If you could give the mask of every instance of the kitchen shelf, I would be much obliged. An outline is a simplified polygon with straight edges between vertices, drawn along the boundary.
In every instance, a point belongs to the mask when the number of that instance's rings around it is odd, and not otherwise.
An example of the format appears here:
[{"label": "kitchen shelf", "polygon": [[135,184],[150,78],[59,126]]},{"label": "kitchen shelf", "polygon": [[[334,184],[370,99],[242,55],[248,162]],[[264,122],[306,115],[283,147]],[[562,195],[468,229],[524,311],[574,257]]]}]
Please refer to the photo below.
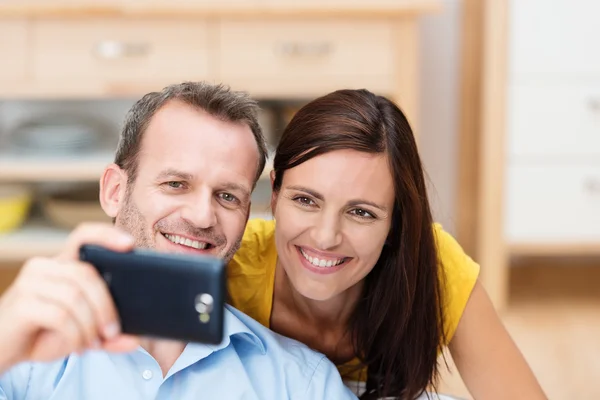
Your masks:
[{"label": "kitchen shelf", "polygon": [[[98,153],[87,156],[60,158],[53,156],[42,157],[20,156],[0,154],[0,181],[44,182],[91,181],[95,181],[99,179],[105,167],[112,162],[114,156],[113,153]],[[269,174],[272,167],[272,162],[269,158],[260,179],[269,179]]]},{"label": "kitchen shelf", "polygon": [[78,157],[68,156],[69,157],[46,156],[23,156],[0,154],[0,180],[15,180],[31,182],[40,181],[83,181],[98,180],[103,170],[113,160],[113,154],[107,152]]},{"label": "kitchen shelf", "polygon": [[54,227],[41,221],[33,221],[28,223],[18,230],[6,234],[0,235],[0,266],[4,263],[17,262],[21,262],[28,258],[35,256],[52,256],[61,250],[69,233],[69,231]]},{"label": "kitchen shelf", "polygon": [[[58,253],[62,248],[70,232],[69,230],[58,228],[41,219],[35,219],[25,224],[22,228],[6,234],[0,234],[0,268],[6,265],[10,266],[17,262],[18,265],[27,259],[36,256],[52,256]],[[255,218],[272,219],[272,215],[268,212],[264,211],[252,211],[250,218]]]}]

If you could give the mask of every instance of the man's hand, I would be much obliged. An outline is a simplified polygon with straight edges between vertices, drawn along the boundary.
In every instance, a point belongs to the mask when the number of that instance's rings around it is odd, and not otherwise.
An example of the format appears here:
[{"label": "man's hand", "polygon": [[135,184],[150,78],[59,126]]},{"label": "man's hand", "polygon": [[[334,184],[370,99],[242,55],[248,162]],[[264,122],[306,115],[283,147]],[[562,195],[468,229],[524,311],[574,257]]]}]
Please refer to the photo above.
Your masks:
[{"label": "man's hand", "polygon": [[83,244],[93,244],[103,246],[115,251],[127,251],[133,249],[134,241],[130,236],[111,225],[97,224],[86,224],[80,226],[71,234],[63,251],[56,258],[34,258],[27,261],[14,282],[0,298],[0,373],[20,361],[49,361],[89,349],[102,349],[110,351],[131,351],[138,347],[139,339],[121,334],[117,312],[107,287],[98,273],[91,265],[79,261],[79,247]]}]

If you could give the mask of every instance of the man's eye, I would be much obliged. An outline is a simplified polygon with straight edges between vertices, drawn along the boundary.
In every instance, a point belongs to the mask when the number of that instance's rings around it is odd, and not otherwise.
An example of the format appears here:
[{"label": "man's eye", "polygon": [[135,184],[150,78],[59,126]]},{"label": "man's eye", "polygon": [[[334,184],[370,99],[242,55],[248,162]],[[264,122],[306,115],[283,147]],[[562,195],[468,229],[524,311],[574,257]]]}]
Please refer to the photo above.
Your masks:
[{"label": "man's eye", "polygon": [[234,202],[238,199],[236,197],[228,193],[222,193],[219,195],[224,201],[229,202]]},{"label": "man's eye", "polygon": [[166,184],[171,188],[175,189],[179,189],[183,187],[183,183],[178,181],[171,181]]}]

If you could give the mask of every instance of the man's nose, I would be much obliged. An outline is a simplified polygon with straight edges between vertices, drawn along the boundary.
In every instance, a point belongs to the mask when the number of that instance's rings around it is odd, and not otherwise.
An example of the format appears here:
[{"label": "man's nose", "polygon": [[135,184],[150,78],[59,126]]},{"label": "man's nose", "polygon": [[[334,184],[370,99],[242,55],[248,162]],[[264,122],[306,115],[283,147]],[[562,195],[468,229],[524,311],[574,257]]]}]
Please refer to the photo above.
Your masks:
[{"label": "man's nose", "polygon": [[197,228],[206,229],[213,227],[217,224],[217,219],[214,201],[212,194],[212,192],[207,191],[203,191],[194,196],[190,196],[185,206],[182,211],[182,218],[184,219]]},{"label": "man's nose", "polygon": [[323,213],[317,218],[317,222],[311,231],[311,237],[318,249],[323,250],[329,250],[341,244],[342,240],[342,234],[340,225],[341,221],[337,215],[328,215]]}]

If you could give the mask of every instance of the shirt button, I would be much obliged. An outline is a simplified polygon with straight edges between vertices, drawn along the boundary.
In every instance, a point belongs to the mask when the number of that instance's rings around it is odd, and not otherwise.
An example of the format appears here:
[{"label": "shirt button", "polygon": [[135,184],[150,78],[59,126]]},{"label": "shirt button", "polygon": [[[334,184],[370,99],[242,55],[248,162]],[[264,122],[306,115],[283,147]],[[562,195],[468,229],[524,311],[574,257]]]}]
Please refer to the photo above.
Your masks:
[{"label": "shirt button", "polygon": [[142,374],[142,376],[145,380],[149,380],[151,379],[153,375],[152,371],[148,370],[144,370]]}]

